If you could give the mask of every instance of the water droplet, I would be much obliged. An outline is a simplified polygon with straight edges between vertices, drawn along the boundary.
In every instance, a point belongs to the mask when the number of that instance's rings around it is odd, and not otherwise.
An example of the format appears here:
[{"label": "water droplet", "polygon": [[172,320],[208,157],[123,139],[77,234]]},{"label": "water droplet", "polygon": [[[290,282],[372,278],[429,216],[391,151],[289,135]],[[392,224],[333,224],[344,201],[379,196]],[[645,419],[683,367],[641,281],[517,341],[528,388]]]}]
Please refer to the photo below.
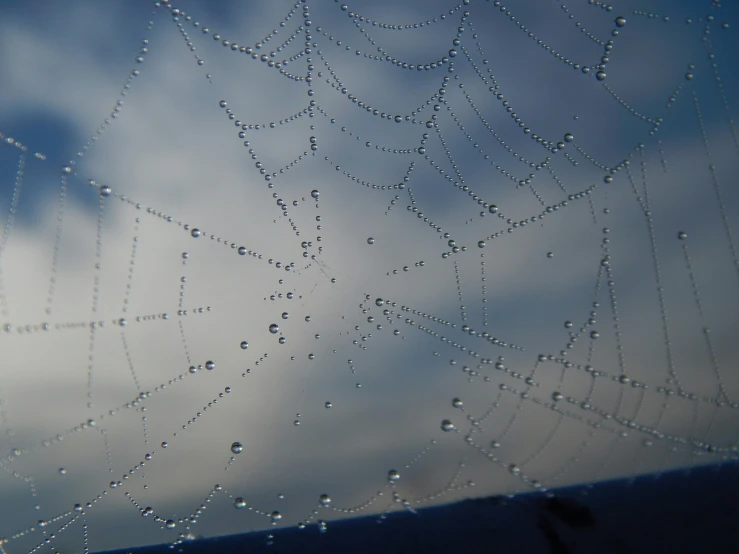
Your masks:
[{"label": "water droplet", "polygon": [[596,78],[600,81],[601,81],[605,80],[607,75],[606,74],[604,71],[598,71],[596,74]]},{"label": "water droplet", "polygon": [[234,500],[234,507],[238,509],[242,509],[246,507],[247,505],[246,501],[243,498],[239,497]]},{"label": "water droplet", "polygon": [[398,471],[394,469],[392,469],[388,471],[388,480],[391,481],[396,481],[400,479],[400,476]]},{"label": "water droplet", "polygon": [[319,191],[314,189],[311,193],[312,198],[317,199],[318,199],[319,195]]},{"label": "water droplet", "polygon": [[447,432],[455,430],[455,427],[450,420],[443,420],[441,423],[441,429],[446,432]]},{"label": "water droplet", "polygon": [[237,454],[241,453],[243,450],[243,446],[240,442],[235,442],[231,445],[231,449],[232,453]]},{"label": "water droplet", "polygon": [[331,503],[331,499],[330,496],[326,494],[322,494],[319,498],[320,505],[327,506]]},{"label": "water droplet", "polygon": [[168,447],[168,443],[165,441],[164,440],[161,444],[161,448],[166,449]]},{"label": "water droplet", "polygon": [[244,247],[242,246],[238,248],[238,253],[243,256],[244,255],[247,253],[247,249]]},{"label": "water droplet", "polygon": [[242,341],[240,344],[241,349],[246,350],[248,347],[248,342],[246,341]]},{"label": "water droplet", "polygon": [[686,233],[682,231],[677,234],[679,240],[686,240],[687,238],[687,233]]},{"label": "water droplet", "polygon": [[594,330],[595,331],[591,331],[590,336],[592,339],[596,339],[600,337],[599,332]]},{"label": "water droplet", "polygon": [[62,467],[63,468],[59,468],[59,474],[62,475],[66,475],[67,471],[66,469]]},{"label": "water droplet", "polygon": [[288,312],[283,312],[281,317],[283,318],[281,319],[287,320],[289,316]]},{"label": "water droplet", "polygon": [[269,326],[269,331],[274,334],[278,333],[279,331],[279,326],[275,323],[274,323]]},{"label": "water droplet", "polygon": [[461,408],[463,405],[463,404],[462,400],[458,398],[454,398],[452,401],[452,405],[457,408]]},{"label": "water droplet", "polygon": [[558,401],[562,400],[563,396],[560,392],[556,391],[552,394],[552,398],[555,402]]},{"label": "water droplet", "polygon": [[573,327],[573,323],[570,321],[565,321],[564,324],[565,328],[569,328],[568,329]]},{"label": "water droplet", "polygon": [[72,167],[68,165],[66,165],[61,168],[61,172],[64,174],[70,174],[72,171]]},{"label": "water droplet", "polygon": [[280,512],[278,511],[273,511],[270,516],[274,522],[278,521],[282,519],[282,516]]},{"label": "water droplet", "polygon": [[498,211],[498,207],[495,205],[490,205],[489,210],[490,213],[493,214],[497,213]]},{"label": "water droplet", "polygon": [[99,188],[99,192],[101,196],[106,197],[110,196],[112,193],[112,189],[108,186],[102,186]]},{"label": "water droplet", "polygon": [[333,406],[332,402],[328,401],[326,401],[325,404],[325,408],[327,408],[327,409],[332,407]]},{"label": "water droplet", "polygon": [[623,27],[626,23],[626,19],[623,17],[618,17],[615,19],[615,23],[617,27]]},{"label": "water droplet", "polygon": [[220,107],[222,108],[226,108],[227,106],[227,102],[225,100],[221,100],[219,103]]},{"label": "water droplet", "polygon": [[367,242],[370,246],[371,245],[375,243],[375,239],[371,237],[370,236],[367,240]]},{"label": "water droplet", "polygon": [[512,463],[509,467],[509,471],[514,475],[516,475],[520,474],[520,469],[517,465],[513,464]]},{"label": "water droplet", "polygon": [[210,361],[207,361],[205,365],[206,369],[211,370],[213,370],[215,366],[214,362],[209,360]]},{"label": "water droplet", "polygon": [[200,229],[194,228],[191,232],[192,237],[197,238],[201,235]]},{"label": "water droplet", "polygon": [[566,133],[564,136],[564,140],[567,142],[571,142],[574,140],[574,136],[570,133]]},{"label": "water droplet", "polygon": [[377,298],[375,301],[376,306],[380,307],[384,305],[384,300],[380,298]]},{"label": "water droplet", "polygon": [[486,245],[485,241],[481,240],[478,243],[478,247],[480,248],[484,248]]},{"label": "water droplet", "polygon": [[176,522],[173,520],[167,520],[165,524],[165,527],[169,529],[174,529],[176,526]]}]

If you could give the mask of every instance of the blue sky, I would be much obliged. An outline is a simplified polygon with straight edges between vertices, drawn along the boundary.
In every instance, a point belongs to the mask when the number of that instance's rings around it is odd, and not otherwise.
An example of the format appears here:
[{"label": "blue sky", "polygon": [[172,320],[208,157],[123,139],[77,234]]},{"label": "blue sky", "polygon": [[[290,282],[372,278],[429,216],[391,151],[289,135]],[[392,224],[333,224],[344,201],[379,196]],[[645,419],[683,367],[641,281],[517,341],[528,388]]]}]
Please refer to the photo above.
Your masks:
[{"label": "blue sky", "polygon": [[[2,537],[35,528],[4,546],[8,552],[31,548],[52,531],[59,547],[80,548],[84,519],[93,550],[202,536],[270,527],[275,509],[287,525],[492,494],[514,493],[713,462],[734,457],[739,376],[732,369],[739,297],[736,237],[738,207],[737,76],[728,56],[736,46],[737,7],[729,2],[649,2],[602,4],[517,1],[502,7],[476,0],[456,7],[448,2],[309,3],[309,16],[289,2],[190,3],[155,7],[149,2],[4,3],[0,9],[0,248],[3,379],[0,386]],[[245,498],[253,509],[235,510],[234,499]],[[331,506],[316,508],[320,494],[330,494]],[[438,63],[421,72],[401,66]],[[304,53],[306,28],[312,35],[309,55]],[[229,450],[235,440],[245,447],[237,456]],[[157,517],[140,517],[148,505]],[[388,484],[391,468],[402,477]]]}]

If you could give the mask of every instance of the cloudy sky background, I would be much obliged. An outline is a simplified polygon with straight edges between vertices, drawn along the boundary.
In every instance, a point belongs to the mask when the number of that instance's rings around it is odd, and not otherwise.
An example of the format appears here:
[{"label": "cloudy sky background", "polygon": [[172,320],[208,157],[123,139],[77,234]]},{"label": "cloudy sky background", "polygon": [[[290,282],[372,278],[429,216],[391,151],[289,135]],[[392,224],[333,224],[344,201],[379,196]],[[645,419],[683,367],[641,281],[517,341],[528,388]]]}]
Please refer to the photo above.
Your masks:
[{"label": "cloudy sky background", "polygon": [[[273,51],[304,21],[302,4],[281,28],[292,3],[178,3],[200,26],[178,18],[196,50],[190,51],[169,10],[143,2],[4,3],[0,9],[0,172],[1,368],[0,512],[6,552],[29,550],[54,532],[56,548],[80,549],[85,521],[91,550],[176,540],[180,534],[215,535],[269,527],[274,509],[283,515],[280,526],[400,508],[427,506],[461,498],[550,488],[735,458],[739,374],[735,371],[739,272],[736,255],[739,149],[732,123],[739,80],[728,56],[736,47],[737,7],[708,2],[642,2],[615,3],[612,12],[587,3],[510,2],[511,15],[553,50],[581,65],[597,65],[604,51],[576,25],[602,40],[615,39],[604,82],[570,68],[531,38],[490,2],[473,1],[434,25],[397,31],[364,24],[373,46],[336,2],[310,4],[314,83],[296,82],[212,37],[251,47],[274,29],[281,31],[260,51]],[[405,25],[449,14],[450,2],[372,2],[348,5],[368,19]],[[446,67],[420,73],[363,57],[378,48],[407,63],[429,63],[448,55],[463,9],[471,11],[451,75]],[[466,60],[462,46],[488,80],[490,71],[523,124],[554,145],[571,132],[575,139],[555,154],[526,136]],[[416,119],[399,123],[371,115],[329,84],[325,61],[350,94],[381,112]],[[440,174],[431,161],[458,183],[457,170],[472,193],[501,210],[495,216]],[[630,108],[651,119],[664,118],[658,133],[613,98],[604,83]],[[285,60],[305,47],[302,32],[274,60]],[[243,123],[276,126],[240,133],[220,101]],[[579,336],[567,355],[573,367],[538,356],[561,358],[572,332]],[[502,346],[461,330],[463,324],[515,347]],[[603,176],[624,159],[631,163],[605,185]],[[305,76],[305,57],[285,66],[288,72]],[[321,494],[330,494],[332,504],[312,515]],[[448,75],[444,103],[431,99]],[[255,162],[276,175],[270,189]],[[490,133],[465,98],[466,92],[498,139]],[[552,171],[531,169],[549,155]],[[104,199],[89,180],[113,189]],[[664,306],[656,292],[655,251]],[[392,487],[386,477],[391,468],[402,475]],[[601,262],[609,254],[611,289]],[[628,22],[611,38],[617,15]],[[429,133],[424,156],[417,152],[423,133]],[[208,499],[195,525],[186,521]],[[582,369],[587,363],[603,374],[594,378]],[[255,510],[233,508],[240,496]],[[81,516],[72,507],[95,501]],[[515,185],[533,172],[532,187]],[[72,171],[62,179],[61,167],[73,160]],[[235,440],[245,448],[230,461]],[[311,98],[317,105],[312,118],[305,111]],[[670,362],[680,383],[668,382]],[[159,519],[140,516],[148,505]],[[451,254],[450,239],[465,249]],[[615,293],[618,329],[610,304]],[[669,362],[662,316],[669,332]],[[555,390],[566,397],[552,407]],[[592,194],[567,200],[592,186]],[[440,430],[448,418],[456,431]]]}]

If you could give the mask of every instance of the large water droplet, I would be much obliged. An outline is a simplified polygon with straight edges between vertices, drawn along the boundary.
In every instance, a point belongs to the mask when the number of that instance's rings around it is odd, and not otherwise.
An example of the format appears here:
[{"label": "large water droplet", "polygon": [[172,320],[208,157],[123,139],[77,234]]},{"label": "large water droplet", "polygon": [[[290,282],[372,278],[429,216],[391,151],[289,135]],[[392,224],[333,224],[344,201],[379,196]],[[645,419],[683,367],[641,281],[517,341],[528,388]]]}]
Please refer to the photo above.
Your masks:
[{"label": "large water droplet", "polygon": [[312,189],[311,195],[314,199],[318,199],[319,195],[319,191],[314,189],[313,191]]},{"label": "large water droplet", "polygon": [[269,326],[269,331],[274,334],[278,333],[279,331],[279,326],[275,323],[274,323]]},{"label": "large water droplet", "polygon": [[446,432],[452,431],[456,428],[450,420],[443,420],[441,423],[441,429]]},{"label": "large water droplet", "polygon": [[243,445],[239,442],[235,442],[231,445],[231,449],[232,453],[237,454],[241,453],[243,450]]},{"label": "large water droplet", "polygon": [[246,341],[242,341],[240,344],[241,349],[246,350],[248,347],[248,342]]},{"label": "large water droplet", "polygon": [[326,494],[322,494],[319,498],[320,505],[327,506],[331,503],[331,499],[330,496]]},{"label": "large water droplet", "polygon": [[246,507],[247,505],[246,501],[243,498],[239,497],[234,500],[234,507],[238,509],[242,509]]}]

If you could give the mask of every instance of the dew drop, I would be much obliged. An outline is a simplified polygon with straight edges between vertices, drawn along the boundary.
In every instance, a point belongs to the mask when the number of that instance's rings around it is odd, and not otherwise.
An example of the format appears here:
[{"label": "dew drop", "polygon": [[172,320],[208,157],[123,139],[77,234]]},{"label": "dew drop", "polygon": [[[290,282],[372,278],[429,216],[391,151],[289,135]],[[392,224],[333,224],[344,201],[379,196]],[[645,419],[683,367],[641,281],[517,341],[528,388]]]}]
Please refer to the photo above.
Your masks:
[{"label": "dew drop", "polygon": [[370,246],[371,245],[375,243],[375,239],[371,237],[370,236],[367,240],[367,242]]},{"label": "dew drop", "polygon": [[319,191],[314,189],[311,193],[311,197],[315,199],[318,199],[319,195]]},{"label": "dew drop", "polygon": [[398,471],[394,469],[392,469],[388,471],[388,480],[391,481],[396,481],[400,479],[400,476]]},{"label": "dew drop", "polygon": [[112,189],[108,186],[101,186],[99,189],[100,196],[105,197],[109,197],[112,193]]},{"label": "dew drop", "polygon": [[319,498],[319,501],[321,505],[326,506],[330,505],[331,501],[331,500],[330,496],[326,494],[322,494]]},{"label": "dew drop", "polygon": [[248,347],[248,342],[246,341],[242,341],[240,344],[241,349],[246,350]]},{"label": "dew drop", "polygon": [[443,420],[441,423],[441,429],[446,432],[452,431],[456,428],[450,420]]},{"label": "dew drop", "polygon": [[240,454],[243,450],[243,446],[242,444],[238,442],[234,442],[231,446],[231,452],[235,454]]},{"label": "dew drop", "polygon": [[238,509],[242,509],[246,507],[247,505],[246,501],[243,498],[239,497],[234,500],[234,507]]},{"label": "dew drop", "polygon": [[602,81],[606,79],[606,73],[603,71],[598,71],[596,74],[596,76],[597,80]]},{"label": "dew drop", "polygon": [[484,248],[486,245],[485,241],[481,240],[478,243],[478,247],[480,248]]},{"label": "dew drop", "polygon": [[456,408],[460,408],[464,405],[463,404],[462,400],[458,398],[454,398],[452,401],[452,405]]},{"label": "dew drop", "polygon": [[275,334],[279,332],[279,326],[275,323],[274,323],[269,326],[269,331],[273,334]]},{"label": "dew drop", "polygon": [[679,240],[686,240],[687,238],[687,233],[680,231],[677,236]]},{"label": "dew drop", "polygon": [[195,228],[191,230],[191,233],[192,237],[196,238],[200,237],[201,233],[199,229]]},{"label": "dew drop", "polygon": [[626,19],[623,17],[618,17],[615,19],[615,23],[617,27],[623,27],[626,23]]}]

